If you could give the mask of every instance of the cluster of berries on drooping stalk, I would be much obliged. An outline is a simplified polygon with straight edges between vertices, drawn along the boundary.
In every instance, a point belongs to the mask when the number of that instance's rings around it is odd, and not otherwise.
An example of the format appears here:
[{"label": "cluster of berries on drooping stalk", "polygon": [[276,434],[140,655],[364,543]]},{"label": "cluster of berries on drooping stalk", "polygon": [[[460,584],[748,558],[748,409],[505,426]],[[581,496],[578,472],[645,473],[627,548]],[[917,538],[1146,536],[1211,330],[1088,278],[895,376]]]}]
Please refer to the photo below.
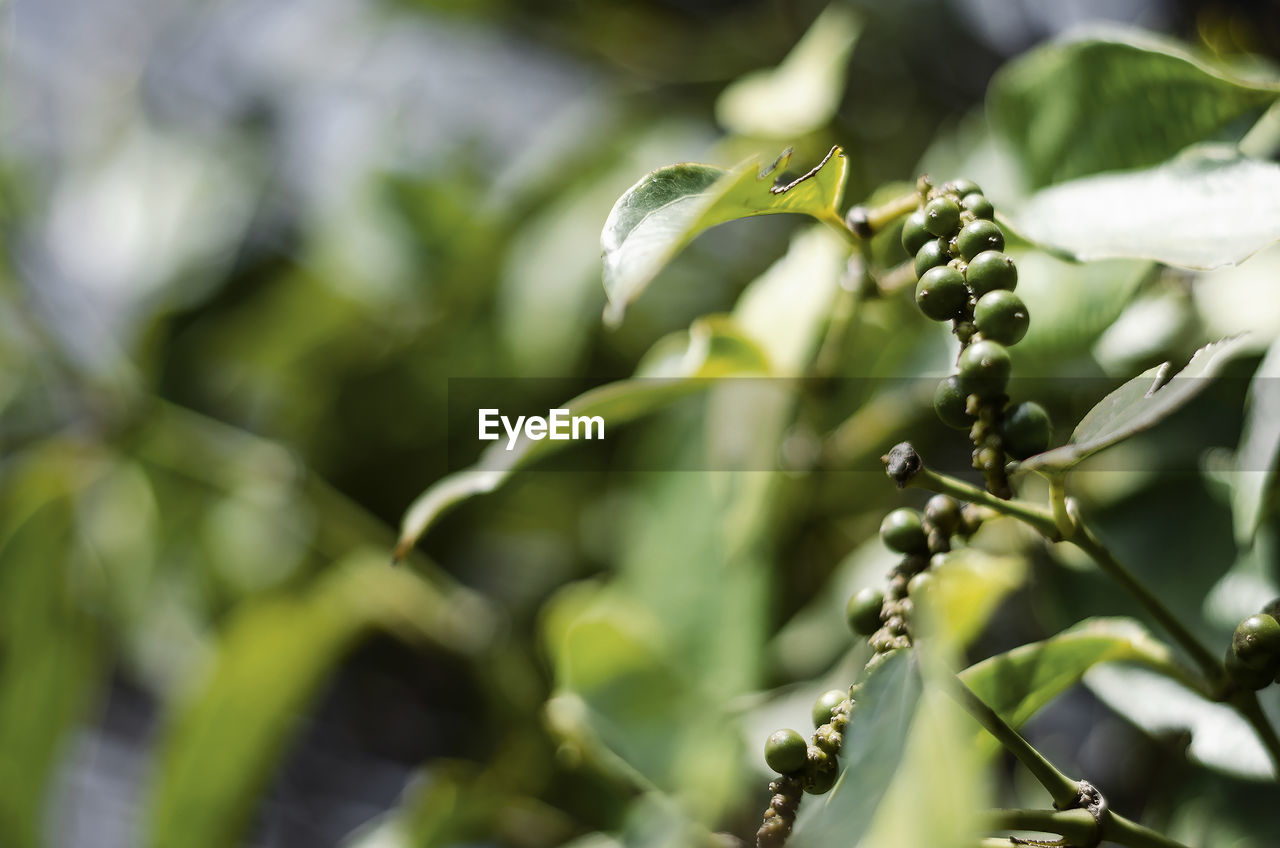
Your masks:
[{"label": "cluster of berries on drooping stalk", "polygon": [[[912,646],[911,622],[914,609],[913,594],[917,598],[932,577],[931,569],[941,555],[951,550],[952,537],[972,535],[988,514],[984,508],[960,504],[947,495],[936,495],[928,501],[922,513],[904,507],[887,514],[880,528],[881,539],[888,548],[904,556],[891,572],[887,592],[867,586],[849,598],[846,613],[848,625],[856,635],[868,638],[874,653],[865,666],[868,672],[884,662],[891,653]],[[757,835],[757,848],[779,848],[790,835],[803,793],[822,794],[830,790],[838,778],[837,758],[862,684],[856,681],[847,691],[836,689],[821,694],[813,706],[812,717],[815,729],[808,740],[796,730],[784,729],[769,735],[764,748],[767,766],[780,774],[768,785],[772,796]]]},{"label": "cluster of berries on drooping stalk", "polygon": [[1238,625],[1233,634],[1232,643],[1225,656],[1225,667],[1231,679],[1241,686],[1253,690],[1259,690],[1273,683],[1280,683],[1280,604],[1280,597],[1266,605],[1260,613],[1247,618]]},{"label": "cluster of berries on drooping stalk", "polygon": [[[1004,233],[994,220],[994,209],[976,184],[963,179],[934,187],[925,176],[917,182],[918,206],[905,220],[901,243],[914,258],[916,303],[927,317],[949,322],[960,344],[956,373],[941,381],[935,394],[934,407],[944,424],[968,431],[973,445],[973,467],[982,471],[989,491],[1002,499],[1012,496],[1006,472],[1006,456],[1022,459],[1046,450],[1051,436],[1050,419],[1042,406],[1029,401],[1010,406],[1007,391],[1011,368],[1008,348],[1023,339],[1030,324],[1026,306],[1015,293],[1017,270],[1012,259],[1004,254]],[[970,537],[990,513],[986,508],[961,504],[941,493],[928,501],[923,512],[898,508],[886,516],[879,531],[884,545],[903,556],[891,573],[887,592],[865,587],[848,601],[847,622],[856,635],[867,637],[874,653],[866,665],[868,672],[884,662],[893,652],[911,647],[913,609],[954,537]],[[857,681],[846,691],[832,690],[821,695],[813,707],[814,732],[809,739],[794,730],[778,730],[767,739],[765,762],[780,775],[770,783],[771,799],[757,834],[757,848],[779,848],[791,833],[803,793],[823,794],[838,780],[837,758],[862,686]],[[862,224],[864,237],[871,236],[866,210],[854,209],[849,220]],[[884,460],[891,470],[893,450]],[[1276,626],[1274,641],[1280,641],[1280,625]],[[1267,666],[1272,677],[1279,669]]]},{"label": "cluster of berries on drooping stalk", "polygon": [[960,179],[935,187],[923,176],[916,185],[922,204],[907,217],[902,232],[902,245],[914,258],[917,305],[928,318],[950,322],[960,345],[956,372],[939,383],[934,400],[935,411],[947,426],[969,430],[973,448],[973,467],[983,472],[989,492],[1006,499],[1012,494],[1005,471],[1006,455],[1021,459],[1046,450],[1052,430],[1047,412],[1038,403],[1025,402],[1010,406],[1006,390],[1012,369],[1008,348],[1023,339],[1031,322],[1025,304],[1014,292],[1018,278],[1015,262],[1004,253],[1004,233],[994,220],[994,208],[974,182]]}]

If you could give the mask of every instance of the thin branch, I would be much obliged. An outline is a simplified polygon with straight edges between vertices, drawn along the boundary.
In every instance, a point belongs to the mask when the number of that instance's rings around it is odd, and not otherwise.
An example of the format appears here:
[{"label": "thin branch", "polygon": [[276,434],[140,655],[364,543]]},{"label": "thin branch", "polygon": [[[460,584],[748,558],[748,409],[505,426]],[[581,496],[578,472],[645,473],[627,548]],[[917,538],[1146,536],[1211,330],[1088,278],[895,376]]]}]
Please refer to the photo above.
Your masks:
[{"label": "thin branch", "polygon": [[1134,848],[1189,848],[1185,844],[1144,826],[1136,823],[1116,813],[1108,812],[1102,816],[1100,823],[1103,840]]},{"label": "thin branch", "polygon": [[1058,835],[1072,845],[1087,845],[1095,843],[1099,836],[1099,824],[1086,809],[1056,810],[1024,809],[997,809],[988,811],[984,829],[991,831],[1023,831]]},{"label": "thin branch", "polygon": [[1074,803],[1080,791],[1080,784],[1065,775],[978,696],[959,678],[954,677],[954,685],[948,687],[948,693],[976,720],[1028,769],[1032,775],[1046,790],[1057,806],[1066,807]]},{"label": "thin branch", "polygon": [[1022,520],[1053,541],[1059,541],[1060,537],[1053,514],[1042,507],[1024,501],[999,499],[985,490],[956,478],[935,472],[923,466],[906,484],[951,496],[964,501],[988,507],[997,512]]}]

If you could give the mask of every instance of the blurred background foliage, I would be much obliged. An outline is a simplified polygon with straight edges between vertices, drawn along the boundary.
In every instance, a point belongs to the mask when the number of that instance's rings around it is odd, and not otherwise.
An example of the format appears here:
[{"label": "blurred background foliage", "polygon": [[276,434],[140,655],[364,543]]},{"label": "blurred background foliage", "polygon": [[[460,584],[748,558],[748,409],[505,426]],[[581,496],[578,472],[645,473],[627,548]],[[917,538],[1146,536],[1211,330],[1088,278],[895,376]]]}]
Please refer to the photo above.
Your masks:
[{"label": "blurred background foliage", "polygon": [[[1242,140],[1275,96],[1272,82],[1232,86],[1213,114],[1127,114],[1109,132],[1144,139],[1138,156],[1088,124],[1104,73],[1049,110],[1030,70],[1010,78],[999,116],[982,105],[996,68],[1075,25],[1111,20],[1175,35],[1215,66],[1255,80],[1275,80],[1280,10],[1272,3],[1050,2],[571,2],[12,0],[4,6],[0,310],[0,842],[6,846],[206,846],[689,845],[752,832],[765,798],[761,742],[772,726],[802,723],[815,694],[848,681],[863,658],[844,633],[840,611],[850,590],[882,579],[892,561],[873,536],[884,511],[905,501],[876,471],[878,453],[904,437],[938,458],[964,455],[928,408],[932,386],[894,379],[946,373],[947,341],[901,298],[872,302],[822,363],[825,374],[876,380],[835,381],[800,402],[714,392],[619,434],[630,468],[670,467],[745,435],[747,451],[803,469],[787,474],[534,469],[443,517],[400,570],[386,566],[403,511],[423,488],[467,460],[448,451],[450,377],[528,377],[513,402],[533,411],[561,403],[564,377],[587,387],[630,376],[651,346],[709,313],[731,313],[748,342],[798,376],[828,330],[827,299],[840,289],[840,250],[795,216],[757,217],[694,240],[612,330],[603,326],[599,231],[615,199],[649,169],[683,160],[729,164],[791,145],[803,170],[839,143],[848,159],[847,203],[926,170],[980,180],[999,205],[1071,176],[1162,162],[1187,143]],[[1066,436],[1076,418],[1119,379],[1222,335],[1250,330],[1250,349],[1214,393],[1076,477],[1076,491],[1109,540],[1201,635],[1223,645],[1233,624],[1276,592],[1276,512],[1268,495],[1277,439],[1274,390],[1256,381],[1246,421],[1250,375],[1275,376],[1280,319],[1274,247],[1239,266],[1198,274],[1126,258],[1077,266],[1017,244],[1022,287],[1036,324],[1017,360]],[[1029,725],[1028,733],[1070,773],[1087,773],[1119,808],[1198,844],[1264,846],[1280,839],[1264,783],[1185,760],[1186,732],[1143,733],[1083,687],[1072,687]],[[1136,612],[1095,571],[996,522],[982,545],[1026,564],[1014,590],[965,652],[974,661],[1095,616]],[[1015,109],[1073,125],[1101,146],[1089,164],[1029,146],[1020,177],[987,122],[1035,126]],[[908,748],[899,784],[943,803],[929,750]],[[1035,791],[1005,763],[973,798],[1034,805]],[[878,834],[910,804],[890,788]],[[893,235],[875,245],[885,265],[900,261]],[[937,836],[897,830],[898,845]],[[1185,137],[1142,122],[1187,126]]]}]

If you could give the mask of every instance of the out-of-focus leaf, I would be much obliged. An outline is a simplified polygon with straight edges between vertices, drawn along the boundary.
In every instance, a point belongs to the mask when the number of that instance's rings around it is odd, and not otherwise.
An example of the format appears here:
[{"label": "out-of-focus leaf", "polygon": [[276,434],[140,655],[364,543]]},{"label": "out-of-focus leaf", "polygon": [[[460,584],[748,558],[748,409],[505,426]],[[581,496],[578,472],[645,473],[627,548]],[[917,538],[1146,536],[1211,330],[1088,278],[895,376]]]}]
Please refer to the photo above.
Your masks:
[{"label": "out-of-focus leaf", "polygon": [[[1169,649],[1131,619],[1099,618],[1087,620],[1046,640],[1022,646],[980,662],[963,671],[960,676],[973,691],[1014,727],[1020,726],[1061,693],[1079,681],[1088,670],[1099,663],[1122,661],[1145,664],[1174,679],[1186,679],[1186,673],[1176,664]],[[994,738],[982,731],[974,741],[984,755],[994,754],[1000,747]]]},{"label": "out-of-focus leaf", "polygon": [[1280,596],[1280,587],[1268,571],[1280,558],[1274,533],[1265,524],[1251,540],[1251,546],[1239,554],[1233,564],[1204,597],[1203,611],[1207,620],[1226,630],[1232,630],[1244,619],[1257,613],[1261,605],[1270,599]]},{"label": "out-of-focus leaf", "polygon": [[1192,149],[1167,162],[1148,169],[1086,177],[1040,191],[1015,213],[1012,225],[1022,235],[1039,245],[1082,261],[1117,258],[1141,258],[1189,268],[1206,269],[1238,263],[1280,239],[1280,165],[1246,157],[1233,147],[1204,145]]},{"label": "out-of-focus leaf", "polygon": [[1098,338],[1121,314],[1152,268],[1149,262],[1132,260],[1113,260],[1081,264],[1062,261],[1042,252],[1010,250],[1018,266],[1019,277],[1017,289],[1032,316],[1030,329],[1016,350],[1016,355],[1056,367],[1064,357],[1075,356]]},{"label": "out-of-focus leaf", "polygon": [[[954,553],[937,571],[928,591],[918,599],[919,623],[915,649],[892,656],[864,682],[847,729],[840,757],[841,776],[829,795],[802,805],[794,839],[802,848],[819,848],[840,843],[875,848],[900,845],[969,846],[979,836],[975,812],[986,804],[986,780],[968,735],[968,720],[946,693],[955,656],[990,617],[1001,598],[1020,584],[1025,574],[1024,562],[1014,557],[991,557],[972,550]],[[921,808],[931,810],[928,816],[912,815]]]},{"label": "out-of-focus leaf", "polygon": [[557,691],[545,708],[549,727],[586,762],[636,787],[673,792],[688,785],[688,770],[702,757],[713,763],[733,762],[732,752],[738,741],[729,723],[722,721],[714,685],[689,677],[672,659],[671,640],[665,637],[659,619],[630,594],[588,583],[567,589],[549,607],[544,629],[546,644],[555,668]]},{"label": "out-of-focus leaf", "polygon": [[104,675],[102,635],[89,612],[94,601],[84,590],[73,520],[72,498],[99,473],[99,457],[81,449],[52,444],[9,462],[0,481],[0,655],[0,832],[0,843],[17,848],[36,848],[46,843],[46,797],[61,753]]},{"label": "out-of-focus leaf", "polygon": [[771,166],[763,169],[753,160],[728,171],[708,165],[685,163],[660,168],[641,179],[616,202],[604,226],[601,238],[603,253],[605,290],[609,301],[605,318],[614,323],[620,321],[627,305],[634,300],[675,254],[703,230],[728,221],[761,214],[804,213],[841,230],[845,229],[838,210],[845,182],[846,160],[839,147],[833,147],[825,159],[804,175],[778,186],[771,177],[786,168],[791,152],[786,150]]},{"label": "out-of-focus leaf", "polygon": [[212,664],[178,704],[163,738],[154,780],[147,845],[198,848],[236,844],[255,803],[303,708],[329,672],[351,646],[372,630],[383,630],[406,641],[474,651],[477,611],[437,594],[427,583],[406,571],[389,568],[375,551],[354,556],[302,594],[269,598],[240,607],[226,629]]},{"label": "out-of-focus leaf", "polygon": [[1237,544],[1245,548],[1252,543],[1275,472],[1276,461],[1280,455],[1280,340],[1271,345],[1250,382],[1247,415],[1235,459],[1235,472],[1231,475],[1232,489],[1231,503]]},{"label": "out-of-focus leaf", "polygon": [[807,797],[801,807],[790,843],[798,848],[826,848],[831,845],[855,844],[869,830],[873,818],[891,784],[905,753],[922,686],[918,665],[908,652],[899,652],[870,674],[863,684],[860,698],[845,732],[840,758],[840,777],[833,789],[823,797]]},{"label": "out-of-focus leaf", "polygon": [[[1188,757],[1212,768],[1241,777],[1258,780],[1268,780],[1274,777],[1273,765],[1267,751],[1249,724],[1229,705],[1210,701],[1168,677],[1144,668],[1101,666],[1088,671],[1084,682],[1103,702],[1141,728],[1153,734],[1189,731],[1191,735]],[[1271,720],[1274,726],[1277,717],[1273,714]]]},{"label": "out-of-focus leaf", "polygon": [[1116,27],[1091,28],[1028,52],[999,71],[988,90],[987,107],[992,122],[1022,166],[1031,189],[1104,171],[1145,167],[1162,162],[1189,145],[1225,135],[1243,136],[1250,116],[1264,110],[1280,94],[1280,84],[1236,79],[1193,58],[1180,46],[1146,32]]},{"label": "out-of-focus leaf", "polygon": [[737,326],[765,352],[775,377],[802,377],[814,353],[830,314],[831,303],[839,290],[839,283],[849,252],[848,244],[828,228],[813,226],[794,235],[787,253],[745,289],[734,308],[733,317]]},{"label": "out-of-focus leaf", "polygon": [[1116,320],[1098,339],[1092,350],[1093,357],[1107,374],[1128,375],[1144,364],[1159,358],[1162,353],[1177,347],[1178,341],[1197,332],[1194,310],[1186,292],[1174,286],[1165,286],[1146,293],[1130,303]]},{"label": "out-of-focus leaf", "polygon": [[862,30],[862,22],[852,11],[841,5],[833,4],[823,11],[788,55],[776,68],[752,72],[736,81],[722,92],[716,104],[716,119],[729,131],[744,135],[783,139],[795,138],[821,128],[829,122],[837,109],[844,90],[846,65],[850,54]]},{"label": "out-of-focus leaf", "polygon": [[[644,363],[637,377],[595,388],[563,404],[571,416],[600,416],[606,421],[606,430],[651,412],[693,392],[708,389],[714,385],[713,377],[767,373],[768,364],[760,350],[723,319],[701,319],[692,325],[686,339],[661,339]],[[469,497],[494,491],[516,470],[564,446],[566,441],[530,440],[522,435],[510,451],[503,440],[491,445],[474,467],[446,476],[430,486],[407,510],[394,556],[400,560],[443,512]]]},{"label": "out-of-focus leaf", "polygon": [[1149,369],[1106,396],[1082,419],[1067,444],[1030,458],[1021,464],[1023,468],[1046,472],[1060,472],[1069,469],[1094,453],[1150,428],[1185,404],[1206,387],[1221,369],[1241,348],[1240,339],[1228,339],[1212,343],[1197,351],[1184,369],[1174,376],[1169,363]]},{"label": "out-of-focus leaf", "polygon": [[1221,337],[1247,333],[1257,349],[1264,350],[1273,339],[1280,337],[1280,299],[1274,296],[1275,281],[1280,278],[1280,243],[1260,252],[1239,265],[1224,267],[1198,275],[1191,293],[1207,334]]},{"label": "out-of-focus leaf", "polygon": [[564,814],[537,800],[514,792],[508,775],[496,764],[484,769],[467,761],[435,760],[406,787],[400,805],[372,822],[367,822],[342,841],[342,848],[444,848],[483,841],[486,837],[512,843],[531,841],[537,844],[560,844],[578,828]]},{"label": "out-of-focus leaf", "polygon": [[[669,462],[674,451],[684,461],[733,462],[732,470],[646,476],[633,499],[632,519],[624,528],[617,578],[607,587],[575,603],[571,594],[557,603],[547,631],[556,665],[557,694],[547,712],[558,732],[599,767],[642,787],[654,786],[679,797],[695,820],[710,823],[743,799],[742,739],[727,703],[757,687],[768,600],[771,511],[777,490],[776,455],[796,399],[782,381],[730,380],[714,384],[703,417],[671,414],[653,422],[652,445]],[[822,333],[848,250],[832,234],[813,227],[797,234],[788,253],[748,287],[733,314],[733,323],[765,358],[771,374],[802,375]],[[642,368],[643,373],[669,373],[683,358],[678,346],[658,345]]]},{"label": "out-of-focus leaf", "polygon": [[[805,796],[790,843],[800,848],[825,848],[832,845],[854,845],[866,848],[906,845],[924,845],[957,848],[974,844],[979,832],[975,814],[986,802],[986,781],[966,737],[966,718],[941,687],[926,687],[921,684],[947,672],[925,648],[924,669],[906,651],[893,656],[866,679],[846,730],[840,758],[840,775],[834,788],[822,797]],[[930,810],[929,815],[918,815],[920,809]]]},{"label": "out-of-focus leaf", "polygon": [[931,631],[943,633],[949,645],[955,648],[963,647],[979,634],[1003,599],[1022,585],[1026,578],[1026,562],[1021,557],[992,555],[975,548],[963,548],[945,554],[931,569],[933,579],[927,585],[919,601],[922,614],[929,618],[928,626]]}]

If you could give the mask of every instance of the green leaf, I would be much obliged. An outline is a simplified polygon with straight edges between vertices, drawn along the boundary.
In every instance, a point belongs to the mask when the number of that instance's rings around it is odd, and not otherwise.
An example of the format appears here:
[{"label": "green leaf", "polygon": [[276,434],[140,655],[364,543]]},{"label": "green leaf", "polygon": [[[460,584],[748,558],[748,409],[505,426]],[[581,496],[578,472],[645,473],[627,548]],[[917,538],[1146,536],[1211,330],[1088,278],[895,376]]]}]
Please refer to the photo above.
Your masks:
[{"label": "green leaf", "polygon": [[1140,30],[1112,27],[1089,29],[1028,52],[999,71],[988,89],[987,108],[995,129],[1021,164],[1029,189],[1105,171],[1146,167],[1165,161],[1190,144],[1213,139],[1237,141],[1248,127],[1249,119],[1274,102],[1280,89],[1277,83],[1240,80],[1197,60],[1176,44]]},{"label": "green leaf", "polygon": [[1121,315],[1152,269],[1151,263],[1133,260],[1113,260],[1083,264],[1063,261],[1041,252],[1010,250],[1019,270],[1018,294],[1026,304],[1032,320],[1029,332],[1018,347],[1017,356],[1027,356],[1049,367],[1088,348]]},{"label": "green leaf", "polygon": [[[711,388],[714,377],[767,373],[768,364],[760,350],[722,317],[696,320],[687,333],[661,339],[640,366],[638,377],[597,387],[563,404],[573,415],[602,416],[606,422],[606,431],[667,405],[691,393]],[[395,554],[396,559],[404,558],[415,543],[446,510],[469,497],[494,491],[515,471],[565,446],[566,441],[530,440],[522,436],[510,451],[502,440],[489,447],[473,467],[449,475],[433,483],[407,510]]]},{"label": "green leaf", "polygon": [[776,68],[752,72],[733,83],[722,92],[716,103],[716,119],[728,130],[742,135],[784,139],[801,136],[826,126],[835,114],[845,87],[845,72],[849,56],[862,31],[862,22],[852,11],[834,3],[821,13],[790,53]]},{"label": "green leaf", "polygon": [[47,799],[59,763],[75,729],[103,681],[105,638],[90,612],[84,565],[79,556],[72,503],[83,486],[98,475],[101,456],[76,446],[50,442],[34,451],[8,458],[0,484],[0,658],[0,787],[0,844],[17,848],[36,848],[47,843]]},{"label": "green leaf", "polygon": [[897,652],[867,677],[862,687],[862,697],[851,715],[840,757],[840,776],[834,788],[826,795],[816,798],[808,796],[801,805],[790,844],[797,848],[826,848],[832,845],[854,844],[868,830],[902,760],[908,744],[909,733],[922,690],[921,676],[916,662],[909,652]]},{"label": "green leaf", "polygon": [[[1191,759],[1223,772],[1254,780],[1272,780],[1275,774],[1269,754],[1247,721],[1229,705],[1208,700],[1196,692],[1167,677],[1146,669],[1106,666],[1093,669],[1085,676],[1085,683],[1103,702],[1139,727],[1154,735],[1188,732],[1192,738],[1186,752]],[[1277,718],[1275,709],[1270,709],[1270,720],[1274,726]]]},{"label": "green leaf", "polygon": [[1013,217],[1013,228],[1030,241],[1080,261],[1116,258],[1148,259],[1182,267],[1208,269],[1238,263],[1280,239],[1280,165],[1246,157],[1233,147],[1203,144],[1167,162],[1148,169],[1087,177],[1037,192]]},{"label": "green leaf", "polygon": [[955,650],[967,645],[980,633],[1005,597],[1023,585],[1026,578],[1026,563],[1023,558],[1014,556],[995,556],[975,548],[962,548],[942,555],[940,560],[931,567],[932,579],[918,600],[927,633],[942,636]]},{"label": "green leaf", "polygon": [[1243,346],[1240,338],[1216,341],[1197,351],[1184,369],[1174,376],[1169,362],[1149,369],[1112,392],[1089,411],[1076,428],[1067,444],[1030,458],[1021,464],[1021,468],[1050,473],[1066,471],[1094,453],[1150,428],[1195,397]]},{"label": "green leaf", "polygon": [[[1189,679],[1186,673],[1174,660],[1170,650],[1134,621],[1121,618],[1098,618],[1087,620],[1046,640],[1022,646],[980,662],[963,671],[960,676],[973,691],[1014,727],[1019,727],[1061,693],[1079,681],[1088,670],[1099,663],[1123,661],[1144,664],[1174,679]],[[980,732],[974,742],[984,755],[995,754],[1000,744],[984,732]]]},{"label": "green leaf", "polygon": [[1236,541],[1239,546],[1246,547],[1252,543],[1269,496],[1280,453],[1280,340],[1273,342],[1250,381],[1247,414],[1235,460],[1235,470],[1229,475],[1232,489],[1231,503]]},{"label": "green leaf", "polygon": [[378,628],[406,641],[471,651],[475,617],[483,612],[437,594],[426,582],[404,570],[389,568],[377,552],[367,552],[341,564],[302,594],[270,598],[241,606],[225,629],[210,669],[176,706],[163,737],[153,784],[147,845],[217,848],[238,843],[255,804],[305,705],[347,650],[368,633]]},{"label": "green leaf", "polygon": [[723,805],[721,783],[736,776],[722,773],[725,766],[738,760],[739,738],[733,725],[724,718],[723,692],[710,680],[699,679],[684,669],[660,618],[631,592],[597,584],[578,584],[565,589],[548,607],[543,633],[555,671],[556,691],[545,707],[548,725],[576,757],[624,783],[643,790],[659,789],[673,793],[699,786],[707,793],[687,795],[691,809],[716,814]]},{"label": "green leaf", "polygon": [[928,591],[918,598],[920,631],[914,650],[893,655],[865,681],[846,730],[840,758],[841,775],[835,787],[825,798],[802,805],[794,837],[796,846],[860,845],[869,848],[888,845],[921,845],[966,848],[979,836],[974,812],[986,805],[987,781],[970,739],[968,718],[945,693],[955,654],[982,628],[1003,597],[1025,579],[1025,563],[1019,558],[989,556],[974,550],[956,551],[938,566]]},{"label": "green leaf", "polygon": [[752,160],[728,171],[706,165],[687,163],[663,167],[645,176],[619,199],[608,216],[601,236],[605,289],[609,302],[605,318],[614,324],[620,321],[627,305],[636,298],[677,252],[701,232],[720,223],[761,214],[800,213],[809,215],[844,231],[844,226],[838,211],[845,181],[846,159],[839,147],[833,147],[826,157],[808,173],[784,185],[776,185],[771,176],[784,170],[790,157],[789,148],[770,167],[762,169]]},{"label": "green leaf", "polygon": [[946,695],[939,676],[950,672],[927,647],[920,647],[896,653],[866,678],[843,738],[839,777],[833,789],[822,797],[807,796],[799,809],[795,831],[789,843],[797,848],[828,848],[835,845],[877,848],[884,846],[930,846],[934,848],[968,848],[979,836],[976,812],[987,804],[987,780],[966,735],[967,720],[959,706]]}]

